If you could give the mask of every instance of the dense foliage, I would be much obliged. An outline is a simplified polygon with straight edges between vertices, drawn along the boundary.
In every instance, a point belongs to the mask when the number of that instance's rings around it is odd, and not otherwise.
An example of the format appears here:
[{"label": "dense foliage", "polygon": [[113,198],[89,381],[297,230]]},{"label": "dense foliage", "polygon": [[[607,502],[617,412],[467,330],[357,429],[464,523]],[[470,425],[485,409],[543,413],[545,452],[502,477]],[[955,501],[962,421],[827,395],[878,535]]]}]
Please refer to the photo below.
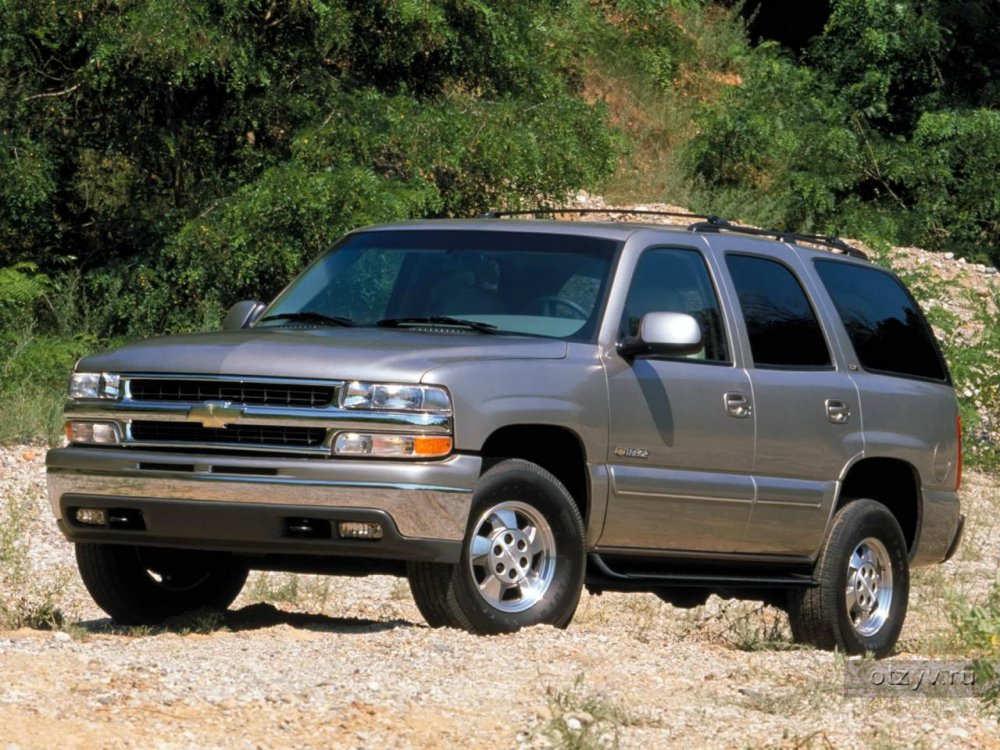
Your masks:
[{"label": "dense foliage", "polygon": [[0,15],[0,268],[28,259],[50,273],[71,265],[86,274],[88,291],[119,300],[108,322],[112,330],[135,334],[188,327],[217,316],[220,307],[243,296],[267,297],[328,241],[360,224],[419,216],[467,214],[503,203],[558,197],[611,171],[616,147],[600,110],[574,95],[563,53],[551,44],[550,24],[566,2],[389,1],[319,0],[293,2],[232,0],[2,0]]},{"label": "dense foliage", "polygon": [[0,412],[23,427],[0,429],[0,437],[38,431],[37,392],[56,389],[76,356],[115,339],[216,326],[225,307],[241,298],[268,298],[328,242],[357,225],[415,217],[472,215],[488,208],[556,202],[579,188],[604,190],[612,200],[666,201],[757,223],[946,249],[970,259],[1000,261],[1000,194],[993,178],[1000,158],[999,7],[990,0],[832,0],[825,26],[810,42],[758,39],[751,44],[736,0],[117,0],[0,0]]},{"label": "dense foliage", "polygon": [[1000,102],[1000,41],[992,31],[1000,19],[1000,6],[989,0],[835,0],[824,30],[798,57],[773,42],[760,45],[744,66],[741,85],[732,87],[701,113],[702,130],[688,143],[688,167],[703,188],[695,203],[736,210],[746,219],[807,230],[841,233],[952,251],[972,260],[1000,263],[1000,195],[995,180],[1000,134],[1000,120],[995,109]]}]

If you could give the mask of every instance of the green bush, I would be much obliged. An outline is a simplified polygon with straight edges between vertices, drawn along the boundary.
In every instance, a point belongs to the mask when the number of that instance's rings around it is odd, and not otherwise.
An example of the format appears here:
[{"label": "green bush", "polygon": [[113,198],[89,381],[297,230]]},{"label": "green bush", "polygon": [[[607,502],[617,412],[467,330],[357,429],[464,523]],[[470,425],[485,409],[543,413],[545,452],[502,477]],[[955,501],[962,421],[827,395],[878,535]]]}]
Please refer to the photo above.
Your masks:
[{"label": "green bush", "polygon": [[0,394],[0,444],[44,442],[51,446],[60,444],[63,439],[64,431],[63,411],[69,370],[67,369],[63,374],[63,381],[58,387],[44,388],[28,383],[23,383],[16,389]]},{"label": "green bush", "polygon": [[75,284],[83,302],[96,303],[102,312],[75,316],[67,309],[45,311],[39,320],[45,330],[58,333],[71,318],[97,337],[194,329],[217,323],[224,307],[240,297],[269,297],[309,258],[344,231],[367,223],[431,215],[463,215],[502,205],[557,199],[603,178],[612,171],[619,151],[602,108],[582,101],[572,44],[564,44],[562,19],[584,11],[580,1],[458,0],[316,0],[304,3],[248,3],[243,0],[137,0],[123,4],[61,0],[0,0],[0,165],[0,267],[28,260],[54,279]]},{"label": "green bush", "polygon": [[79,290],[68,275],[56,280],[38,272],[34,264],[24,262],[0,270],[0,442],[31,441],[42,437],[56,443],[62,436],[61,412],[69,373],[78,357],[97,348],[98,340],[79,324],[84,319],[79,306],[88,306],[77,297]]},{"label": "green bush", "polygon": [[809,56],[811,66],[833,85],[851,111],[871,120],[883,132],[898,134],[908,134],[920,112],[930,107],[938,106],[940,99],[936,94],[941,85],[940,63],[947,51],[949,35],[939,16],[939,0],[834,0],[823,34],[814,41]]},{"label": "green bush", "polygon": [[36,264],[28,262],[22,262],[9,267],[0,268],[0,332],[21,331],[30,329],[34,322],[35,312],[48,287],[49,279],[43,274],[39,273]]},{"label": "green bush", "polygon": [[960,599],[951,614],[952,623],[966,658],[974,660],[976,671],[976,681],[981,690],[980,696],[986,705],[996,714],[1000,714],[1000,582],[995,582],[989,594],[979,603],[973,603],[965,599]]},{"label": "green bush", "polygon": [[[47,249],[52,228],[51,212],[56,190],[54,166],[44,145],[24,134],[19,137],[0,129],[0,265],[35,256],[38,249]],[[0,279],[0,299],[2,299],[4,281]]]},{"label": "green bush", "polygon": [[[1000,116],[980,104],[990,96],[971,83],[1000,70],[980,34],[969,48],[956,39],[955,29],[968,29],[969,21],[952,6],[931,0],[835,0],[826,27],[800,59],[769,41],[752,50],[742,82],[721,99],[707,101],[700,117],[700,130],[685,148],[687,172],[695,187],[693,203],[700,209],[788,229],[843,234],[950,250],[970,260],[1000,262],[1000,194],[994,176],[1000,150]],[[992,18],[996,11],[968,2],[968,17]]]},{"label": "green bush", "polygon": [[8,330],[0,332],[0,443],[27,442],[42,438],[51,444],[60,441],[63,432],[62,411],[69,374],[75,361],[84,354],[94,350],[95,342],[87,336],[68,338],[52,335],[40,335],[25,331],[17,333]]},{"label": "green bush", "polygon": [[963,420],[963,445],[965,459],[969,465],[995,471],[1000,468],[1000,361],[996,358],[1000,347],[1000,315],[990,310],[1000,310],[1000,294],[991,301],[992,305],[984,305],[980,299],[974,300],[977,309],[976,318],[982,332],[972,342],[959,339],[945,340],[944,351],[955,385]]},{"label": "green bush", "polygon": [[[104,266],[118,258],[150,257],[188,221],[288,159],[299,132],[327,124],[366,99],[352,94],[370,90],[432,106],[446,100],[511,101],[527,112],[537,105],[566,98],[575,84],[566,48],[553,43],[557,21],[577,5],[570,0],[549,0],[528,5],[517,1],[316,0],[308,3],[248,3],[243,0],[137,0],[123,4],[61,0],[0,0],[0,165],[0,266],[31,258],[48,271],[48,255],[71,253],[86,267]],[[352,166],[378,171],[378,165],[360,158]]]},{"label": "green bush", "polygon": [[905,153],[895,170],[897,179],[912,197],[915,215],[919,218],[919,236],[932,249],[949,249],[970,260],[1000,262],[1000,192],[997,188],[996,172],[1000,159],[1000,112],[980,109],[967,111],[926,112],[921,116]]},{"label": "green bush", "polygon": [[69,339],[50,335],[28,335],[17,339],[8,338],[5,342],[4,352],[0,357],[0,369],[3,384],[0,388],[0,393],[8,393],[16,389],[18,385],[27,383],[44,388],[56,388],[64,390],[74,362],[85,353],[94,350],[96,342],[84,336]]},{"label": "green bush", "polygon": [[700,130],[685,147],[685,158],[698,189],[695,201],[697,208],[766,225],[822,232],[841,231],[838,220],[863,176],[867,154],[858,131],[850,126],[842,105],[816,73],[797,64],[774,44],[760,46],[745,71],[742,85],[730,88],[721,100],[707,104],[700,115]]}]

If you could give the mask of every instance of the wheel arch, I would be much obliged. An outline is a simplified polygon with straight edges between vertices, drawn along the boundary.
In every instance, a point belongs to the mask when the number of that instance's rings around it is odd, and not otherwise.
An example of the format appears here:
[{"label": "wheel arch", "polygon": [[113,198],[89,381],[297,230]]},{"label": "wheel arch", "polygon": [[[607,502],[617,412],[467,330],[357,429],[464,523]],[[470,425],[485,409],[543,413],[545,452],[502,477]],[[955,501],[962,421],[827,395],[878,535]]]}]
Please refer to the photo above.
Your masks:
[{"label": "wheel arch", "polygon": [[885,506],[897,520],[904,536],[911,559],[919,539],[922,520],[921,483],[919,473],[913,465],[901,459],[882,457],[862,458],[851,466],[842,480],[834,513],[853,501],[866,498],[874,500]]},{"label": "wheel arch", "polygon": [[590,522],[589,513],[591,509],[591,490],[584,443],[577,433],[562,426],[542,424],[515,424],[498,428],[488,436],[482,447],[483,473],[503,459],[517,458],[532,462],[550,472],[566,487],[577,506],[587,528]]}]

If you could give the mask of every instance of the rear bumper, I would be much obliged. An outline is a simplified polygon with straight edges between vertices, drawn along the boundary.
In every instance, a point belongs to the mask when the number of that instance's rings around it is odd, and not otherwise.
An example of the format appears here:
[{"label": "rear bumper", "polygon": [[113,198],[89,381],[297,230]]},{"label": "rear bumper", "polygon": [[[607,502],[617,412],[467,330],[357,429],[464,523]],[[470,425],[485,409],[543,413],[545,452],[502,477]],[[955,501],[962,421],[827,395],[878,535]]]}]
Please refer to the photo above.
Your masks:
[{"label": "rear bumper", "polygon": [[[459,454],[443,461],[417,463],[191,455],[130,450],[71,447],[49,451],[47,461],[49,499],[62,531],[72,541],[94,541],[236,550],[248,553],[302,553],[445,561],[456,559],[466,530],[473,489],[481,467],[481,458]],[[141,513],[145,529],[80,526],[67,511],[80,506],[122,509]],[[376,541],[339,539],[336,530],[336,521],[377,521],[383,528],[383,539]],[[288,518],[316,519],[318,527],[333,529],[328,538],[288,536]]]},{"label": "rear bumper", "polygon": [[922,510],[917,543],[911,561],[911,566],[915,567],[937,564],[945,560],[954,543],[956,532],[959,527],[961,517],[958,493],[954,491],[937,491],[923,490],[922,495]]},{"label": "rear bumper", "polygon": [[943,559],[942,562],[946,562],[952,558],[957,551],[960,545],[962,539],[966,517],[963,513],[959,518],[958,524],[955,530],[953,538]]}]

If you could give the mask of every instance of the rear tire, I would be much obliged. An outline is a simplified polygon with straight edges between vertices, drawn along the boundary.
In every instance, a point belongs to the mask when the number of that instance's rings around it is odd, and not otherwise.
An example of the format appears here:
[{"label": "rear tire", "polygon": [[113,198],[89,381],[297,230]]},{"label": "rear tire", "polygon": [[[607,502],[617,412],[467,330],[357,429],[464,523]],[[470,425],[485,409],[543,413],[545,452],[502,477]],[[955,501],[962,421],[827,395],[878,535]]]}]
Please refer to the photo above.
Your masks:
[{"label": "rear tire", "polygon": [[822,550],[815,573],[819,586],[790,594],[788,609],[793,638],[798,642],[829,650],[838,649],[852,655],[869,653],[880,659],[890,654],[898,638],[905,618],[909,588],[908,552],[905,539],[897,520],[885,506],[873,500],[863,499],[850,502],[835,515],[830,533]]},{"label": "rear tire", "polygon": [[408,568],[410,587],[419,610],[432,627],[450,626],[481,634],[509,633],[538,623],[566,627],[573,617],[581,594],[585,569],[584,529],[581,515],[571,495],[555,476],[533,463],[515,458],[497,464],[482,475],[477,487],[459,563],[452,565],[432,563],[411,563]]},{"label": "rear tire", "polygon": [[226,609],[238,596],[247,578],[248,568],[230,554],[190,550],[178,550],[92,543],[77,543],[76,556],[82,580],[96,603],[116,622],[123,625],[153,625],[187,611],[201,608]]}]

